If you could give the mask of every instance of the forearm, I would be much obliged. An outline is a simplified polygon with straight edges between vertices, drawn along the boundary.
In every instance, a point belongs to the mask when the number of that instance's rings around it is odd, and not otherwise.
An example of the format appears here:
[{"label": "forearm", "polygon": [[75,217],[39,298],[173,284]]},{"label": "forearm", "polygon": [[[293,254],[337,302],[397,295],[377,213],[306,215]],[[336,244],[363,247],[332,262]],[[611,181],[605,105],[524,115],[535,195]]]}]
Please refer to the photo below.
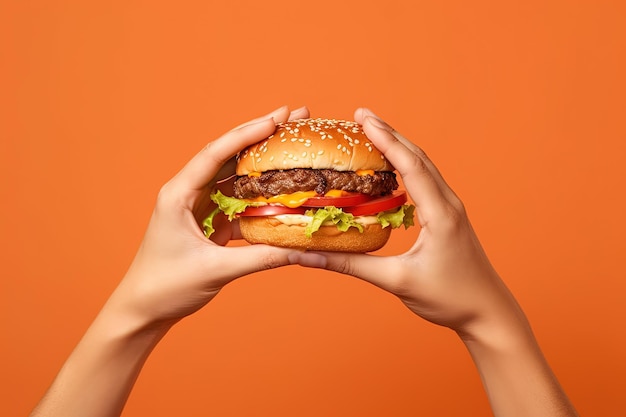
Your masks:
[{"label": "forearm", "polygon": [[466,333],[461,336],[478,369],[494,413],[495,417],[523,417],[574,417],[578,415],[549,366],[542,353],[526,319],[520,310],[507,317],[499,318],[497,322],[475,327],[471,333]]},{"label": "forearm", "polygon": [[149,327],[121,313],[109,304],[103,309],[69,357],[48,391],[30,417],[51,416],[74,417],[72,416],[107,417],[120,415],[130,392],[142,367],[151,351],[166,332],[166,328]]}]

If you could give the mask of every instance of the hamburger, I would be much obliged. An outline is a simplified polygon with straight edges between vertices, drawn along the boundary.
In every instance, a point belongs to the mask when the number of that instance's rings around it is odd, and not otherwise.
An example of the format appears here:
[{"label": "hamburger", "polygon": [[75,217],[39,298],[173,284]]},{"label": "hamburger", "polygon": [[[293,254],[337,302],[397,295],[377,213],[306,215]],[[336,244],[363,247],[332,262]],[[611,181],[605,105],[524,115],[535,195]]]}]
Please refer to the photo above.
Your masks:
[{"label": "hamburger", "polygon": [[365,135],[360,125],[351,121],[318,118],[294,120],[279,124],[274,133],[267,138],[241,151],[237,156],[236,174],[232,196],[227,196],[216,190],[210,197],[218,206],[204,222],[205,235],[211,236],[213,217],[222,211],[231,220],[238,220],[242,236],[247,242],[310,250],[354,252],[372,252],[387,244],[392,228],[413,226],[414,207],[407,204],[406,192],[398,190],[398,184],[393,166]]}]

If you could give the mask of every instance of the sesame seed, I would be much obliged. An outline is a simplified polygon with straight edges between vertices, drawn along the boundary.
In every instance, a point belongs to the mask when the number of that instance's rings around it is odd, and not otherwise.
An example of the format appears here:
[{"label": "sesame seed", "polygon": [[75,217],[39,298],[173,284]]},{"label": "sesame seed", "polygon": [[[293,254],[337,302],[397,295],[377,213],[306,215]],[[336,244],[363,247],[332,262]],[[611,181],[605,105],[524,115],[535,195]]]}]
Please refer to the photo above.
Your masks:
[{"label": "sesame seed", "polygon": [[306,157],[307,153],[308,152],[303,152],[302,155],[302,157]]},{"label": "sesame seed", "polygon": [[269,162],[273,162],[274,158],[275,160],[274,156],[271,156],[269,160],[271,161]]}]

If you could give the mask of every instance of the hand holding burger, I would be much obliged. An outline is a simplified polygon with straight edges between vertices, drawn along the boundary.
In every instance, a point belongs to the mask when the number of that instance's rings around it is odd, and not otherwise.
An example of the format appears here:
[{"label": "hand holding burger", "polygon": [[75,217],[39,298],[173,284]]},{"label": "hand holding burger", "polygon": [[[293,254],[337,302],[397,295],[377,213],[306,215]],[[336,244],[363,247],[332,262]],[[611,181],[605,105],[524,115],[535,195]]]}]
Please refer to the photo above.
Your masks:
[{"label": "hand holding burger", "polygon": [[[453,328],[464,341],[477,366],[496,416],[577,416],[542,355],[522,311],[490,265],[470,225],[462,205],[425,154],[368,110],[358,110],[354,119],[363,125],[368,139],[358,136],[361,128],[349,122],[309,121],[286,123],[288,119],[309,117],[306,108],[291,112],[285,107],[237,128],[210,143],[161,189],[146,235],[129,270],[71,354],[52,385],[31,416],[68,415],[119,416],[140,371],[155,346],[175,323],[204,306],[228,283],[247,273],[290,264],[321,268],[354,275],[397,295],[411,310],[430,321]],[[396,167],[417,206],[417,217],[422,228],[415,244],[407,253],[390,257],[344,252],[344,246],[333,252],[312,252],[265,245],[221,247],[237,234],[237,228],[222,222],[209,240],[198,227],[210,208],[211,192],[226,185],[220,181],[234,173],[234,154],[257,142],[240,155],[236,193],[242,198],[212,195],[229,216],[243,218],[243,230],[253,242],[270,227],[295,224],[305,235],[324,236],[326,227],[367,237],[373,224],[374,235],[408,217],[403,197],[396,197],[396,185],[390,162]],[[295,209],[315,211],[310,222],[257,219],[274,216],[268,209]],[[323,141],[334,138],[331,127],[347,136],[330,147],[313,150],[313,139],[296,134],[302,132],[315,133]],[[279,144],[293,143],[297,148],[282,148],[271,156],[275,136]],[[213,214],[205,224],[205,234],[211,233]],[[323,164],[318,158],[327,153],[334,155]],[[379,244],[358,247],[365,252]],[[307,166],[297,166],[302,158],[309,161]],[[283,214],[303,217],[301,211]],[[324,238],[318,244],[338,239]],[[247,232],[246,218],[252,218]]]},{"label": "hand holding burger", "polygon": [[355,114],[355,120],[361,123],[367,136],[398,170],[409,193],[416,205],[416,216],[421,227],[420,233],[412,248],[405,253],[389,257],[335,252],[300,252],[289,256],[292,262],[309,267],[321,268],[358,277],[395,295],[413,312],[427,320],[454,330],[465,344],[481,376],[495,416],[551,416],[574,417],[578,415],[543,356],[524,313],[489,261],[471,225],[462,202],[447,184],[433,163],[420,148],[411,142],[369,110],[360,108]]}]

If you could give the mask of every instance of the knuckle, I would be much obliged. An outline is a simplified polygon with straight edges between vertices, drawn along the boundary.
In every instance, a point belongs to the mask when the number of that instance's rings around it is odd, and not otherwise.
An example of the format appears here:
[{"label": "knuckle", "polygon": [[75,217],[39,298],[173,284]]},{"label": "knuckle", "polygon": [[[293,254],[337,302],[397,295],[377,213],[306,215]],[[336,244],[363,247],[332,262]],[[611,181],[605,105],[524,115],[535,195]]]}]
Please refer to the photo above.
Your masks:
[{"label": "knuckle", "polygon": [[454,196],[451,201],[451,203],[454,207],[459,215],[463,218],[467,217],[467,215],[466,208],[464,204],[458,197]]},{"label": "knuckle", "polygon": [[428,167],[424,160],[416,153],[411,152],[407,154],[405,162],[407,164],[403,164],[402,171],[398,168],[401,175],[402,179],[410,178],[415,175],[419,177],[425,175],[431,175]]},{"label": "knuckle", "polygon": [[260,259],[260,270],[267,270],[277,268],[287,263],[284,258],[275,253],[271,251],[266,251]]},{"label": "knuckle", "polygon": [[414,285],[414,279],[412,275],[406,273],[406,271],[401,268],[396,269],[392,269],[388,271],[388,275],[385,280],[387,288],[390,292],[399,296],[403,296],[411,293]]},{"label": "knuckle", "polygon": [[157,195],[157,202],[156,207],[170,207],[175,199],[176,201],[174,186],[172,185],[172,181],[169,181],[161,187]]},{"label": "knuckle", "polygon": [[412,158],[412,166],[414,166],[420,174],[430,174],[430,170],[427,163],[426,162],[422,156],[418,153],[413,153],[411,154]]},{"label": "knuckle", "polygon": [[456,202],[452,202],[446,205],[443,215],[443,222],[445,231],[451,234],[457,234],[461,230],[466,227],[467,223],[467,218],[465,209],[463,203],[459,200]]},{"label": "knuckle", "polygon": [[345,258],[338,262],[335,267],[335,271],[344,274],[353,276],[357,276],[356,268],[355,268],[353,263],[347,258]]},{"label": "knuckle", "polygon": [[172,212],[184,208],[188,205],[185,203],[189,196],[183,192],[177,187],[174,178],[162,186],[157,195],[155,207],[155,211],[160,212]]},{"label": "knuckle", "polygon": [[204,146],[200,152],[203,158],[207,160],[207,164],[210,166],[221,166],[227,162],[233,155],[227,154],[225,147],[224,140],[225,136],[214,141],[208,143]]},{"label": "knuckle", "polygon": [[414,145],[414,150],[416,155],[418,155],[421,159],[425,160],[429,160],[429,158],[426,152],[420,147],[416,145]]},{"label": "knuckle", "polygon": [[167,205],[168,201],[170,201],[172,192],[171,188],[172,190],[171,182],[168,182],[162,186],[158,192],[157,197],[157,207],[164,206],[162,205]]}]

